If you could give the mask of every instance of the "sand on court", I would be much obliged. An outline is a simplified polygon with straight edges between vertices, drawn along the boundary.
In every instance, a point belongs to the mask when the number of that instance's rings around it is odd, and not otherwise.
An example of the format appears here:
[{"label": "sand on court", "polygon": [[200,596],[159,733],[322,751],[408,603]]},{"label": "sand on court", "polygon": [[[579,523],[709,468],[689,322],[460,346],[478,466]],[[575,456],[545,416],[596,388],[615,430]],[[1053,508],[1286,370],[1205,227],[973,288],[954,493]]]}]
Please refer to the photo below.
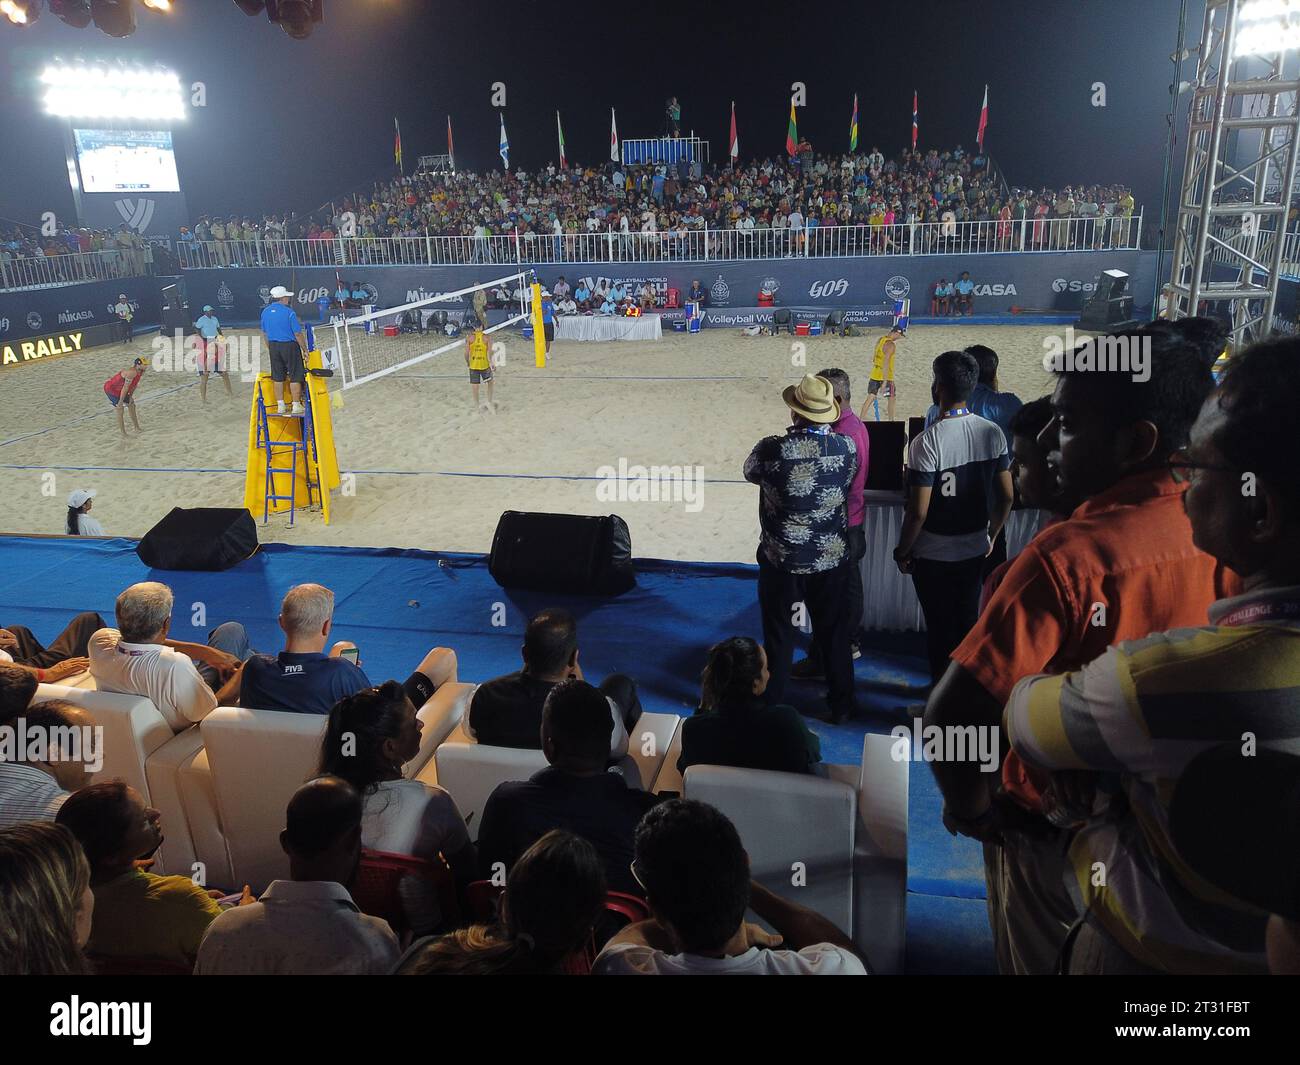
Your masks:
[{"label": "sand on court", "polygon": [[[355,495],[334,495],[330,526],[316,513],[299,513],[292,529],[285,514],[260,527],[261,541],[487,552],[503,509],[619,515],[628,522],[637,557],[752,562],[757,538],[757,489],[742,480],[741,465],[755,441],[789,424],[780,389],[805,371],[793,361],[792,338],[747,337],[719,328],[692,336],[667,332],[661,342],[556,343],[549,369],[534,368],[530,341],[506,336],[506,362],[496,377],[497,414],[475,412],[460,349],[349,391],[334,418],[340,467],[355,474]],[[194,374],[150,372],[136,394],[144,432],[122,441],[102,383],[136,355],[151,357],[150,334],[130,343],[0,370],[0,532],[62,533],[71,489],[96,489],[93,513],[110,535],[140,536],[173,507],[241,506],[252,384],[233,378],[234,398],[213,378],[204,407]],[[957,325],[913,325],[897,356],[898,418],[923,414],[929,403],[930,361],[941,351],[981,342],[1000,352],[1000,386],[1028,399],[1048,393],[1051,379],[1042,366],[1045,336],[1063,334],[1063,327]],[[701,495],[687,499],[598,498],[603,467],[627,466],[700,468]],[[809,371],[837,365],[851,374],[854,408],[864,404],[873,348],[880,329],[861,338],[803,337]]]}]

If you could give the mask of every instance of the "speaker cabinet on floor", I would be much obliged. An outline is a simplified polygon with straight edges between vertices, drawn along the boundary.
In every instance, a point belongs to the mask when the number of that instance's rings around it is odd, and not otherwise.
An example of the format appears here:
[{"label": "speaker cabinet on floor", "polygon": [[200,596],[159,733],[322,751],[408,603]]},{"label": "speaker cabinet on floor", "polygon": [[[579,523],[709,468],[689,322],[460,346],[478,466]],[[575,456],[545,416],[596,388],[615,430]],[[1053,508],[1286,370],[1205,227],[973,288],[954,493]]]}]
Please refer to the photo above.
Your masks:
[{"label": "speaker cabinet on floor", "polygon": [[137,554],[146,565],[157,569],[215,571],[227,569],[252,555],[258,547],[256,526],[249,512],[242,508],[174,508],[141,539],[137,547]]},{"label": "speaker cabinet on floor", "polygon": [[617,595],[635,586],[628,526],[618,515],[592,516],[504,511],[494,534],[488,569],[499,585],[506,588],[520,588],[568,594]]}]

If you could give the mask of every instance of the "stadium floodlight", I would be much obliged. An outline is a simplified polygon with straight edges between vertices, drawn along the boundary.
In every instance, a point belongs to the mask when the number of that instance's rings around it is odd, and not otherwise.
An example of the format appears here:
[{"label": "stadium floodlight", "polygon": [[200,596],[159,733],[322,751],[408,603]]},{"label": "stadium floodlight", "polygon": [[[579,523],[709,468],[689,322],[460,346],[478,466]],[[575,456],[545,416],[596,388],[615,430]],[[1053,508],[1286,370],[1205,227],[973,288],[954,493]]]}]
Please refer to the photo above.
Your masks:
[{"label": "stadium floodlight", "polygon": [[172,0],[141,0],[145,7],[154,10],[166,12],[173,10]]},{"label": "stadium floodlight", "polygon": [[1300,49],[1300,0],[1248,0],[1238,11],[1235,29],[1233,53],[1234,58],[1261,55],[1269,55]]},{"label": "stadium floodlight", "polygon": [[136,20],[133,0],[91,0],[91,8],[92,18],[97,28],[111,37],[121,38],[134,34],[136,27]]},{"label": "stadium floodlight", "polygon": [[42,5],[42,0],[0,0],[0,14],[4,14],[13,25],[29,25],[39,17]]},{"label": "stadium floodlight", "polygon": [[51,13],[65,23],[79,29],[85,29],[91,22],[90,0],[49,0],[49,6]]},{"label": "stadium floodlight", "polygon": [[64,65],[48,65],[39,76],[45,90],[44,102],[46,113],[67,117],[120,119],[183,120],[187,117],[180,78],[174,71],[158,68],[107,67],[78,64]]}]

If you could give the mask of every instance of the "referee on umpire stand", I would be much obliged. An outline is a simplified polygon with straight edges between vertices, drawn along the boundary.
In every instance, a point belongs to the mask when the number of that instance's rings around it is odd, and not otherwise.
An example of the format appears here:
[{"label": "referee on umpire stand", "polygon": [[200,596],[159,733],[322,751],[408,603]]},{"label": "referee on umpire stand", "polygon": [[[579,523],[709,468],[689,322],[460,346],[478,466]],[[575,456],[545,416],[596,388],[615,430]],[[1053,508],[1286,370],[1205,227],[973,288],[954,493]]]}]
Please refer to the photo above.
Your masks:
[{"label": "referee on umpire stand", "polygon": [[[275,286],[270,293],[270,301],[261,314],[260,325],[268,344],[272,377],[277,401],[277,414],[303,415],[304,411],[302,395],[305,378],[305,330],[295,311],[289,305],[294,293],[281,286]],[[293,408],[287,413],[283,397],[283,382],[288,378]]]}]

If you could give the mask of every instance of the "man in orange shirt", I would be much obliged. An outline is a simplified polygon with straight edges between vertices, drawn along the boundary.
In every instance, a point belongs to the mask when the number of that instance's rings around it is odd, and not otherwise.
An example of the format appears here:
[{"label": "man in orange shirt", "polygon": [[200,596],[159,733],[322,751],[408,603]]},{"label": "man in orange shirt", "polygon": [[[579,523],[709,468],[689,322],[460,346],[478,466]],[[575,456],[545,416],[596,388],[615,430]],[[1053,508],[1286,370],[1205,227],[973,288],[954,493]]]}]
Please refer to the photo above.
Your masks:
[{"label": "man in orange shirt", "polygon": [[[1214,559],[1195,548],[1181,498],[1186,487],[1169,476],[1167,457],[1186,443],[1190,427],[1212,386],[1209,364],[1177,335],[1137,332],[1117,336],[1146,371],[1088,368],[1081,358],[1062,362],[1052,400],[1053,416],[1040,437],[1066,496],[1085,500],[1067,519],[1045,529],[1016,557],[974,628],[953,653],[948,670],[932,692],[925,715],[925,726],[1000,726],[1003,707],[1015,683],[1026,675],[1079,669],[1112,644],[1172,628],[1202,624],[1209,605],[1232,587]],[[1051,973],[1075,912],[1065,888],[1065,851],[1095,779],[1033,775],[1011,754],[997,777],[980,771],[978,763],[934,762],[934,771],[945,800],[945,825],[984,842],[990,919],[1001,972]]]}]

